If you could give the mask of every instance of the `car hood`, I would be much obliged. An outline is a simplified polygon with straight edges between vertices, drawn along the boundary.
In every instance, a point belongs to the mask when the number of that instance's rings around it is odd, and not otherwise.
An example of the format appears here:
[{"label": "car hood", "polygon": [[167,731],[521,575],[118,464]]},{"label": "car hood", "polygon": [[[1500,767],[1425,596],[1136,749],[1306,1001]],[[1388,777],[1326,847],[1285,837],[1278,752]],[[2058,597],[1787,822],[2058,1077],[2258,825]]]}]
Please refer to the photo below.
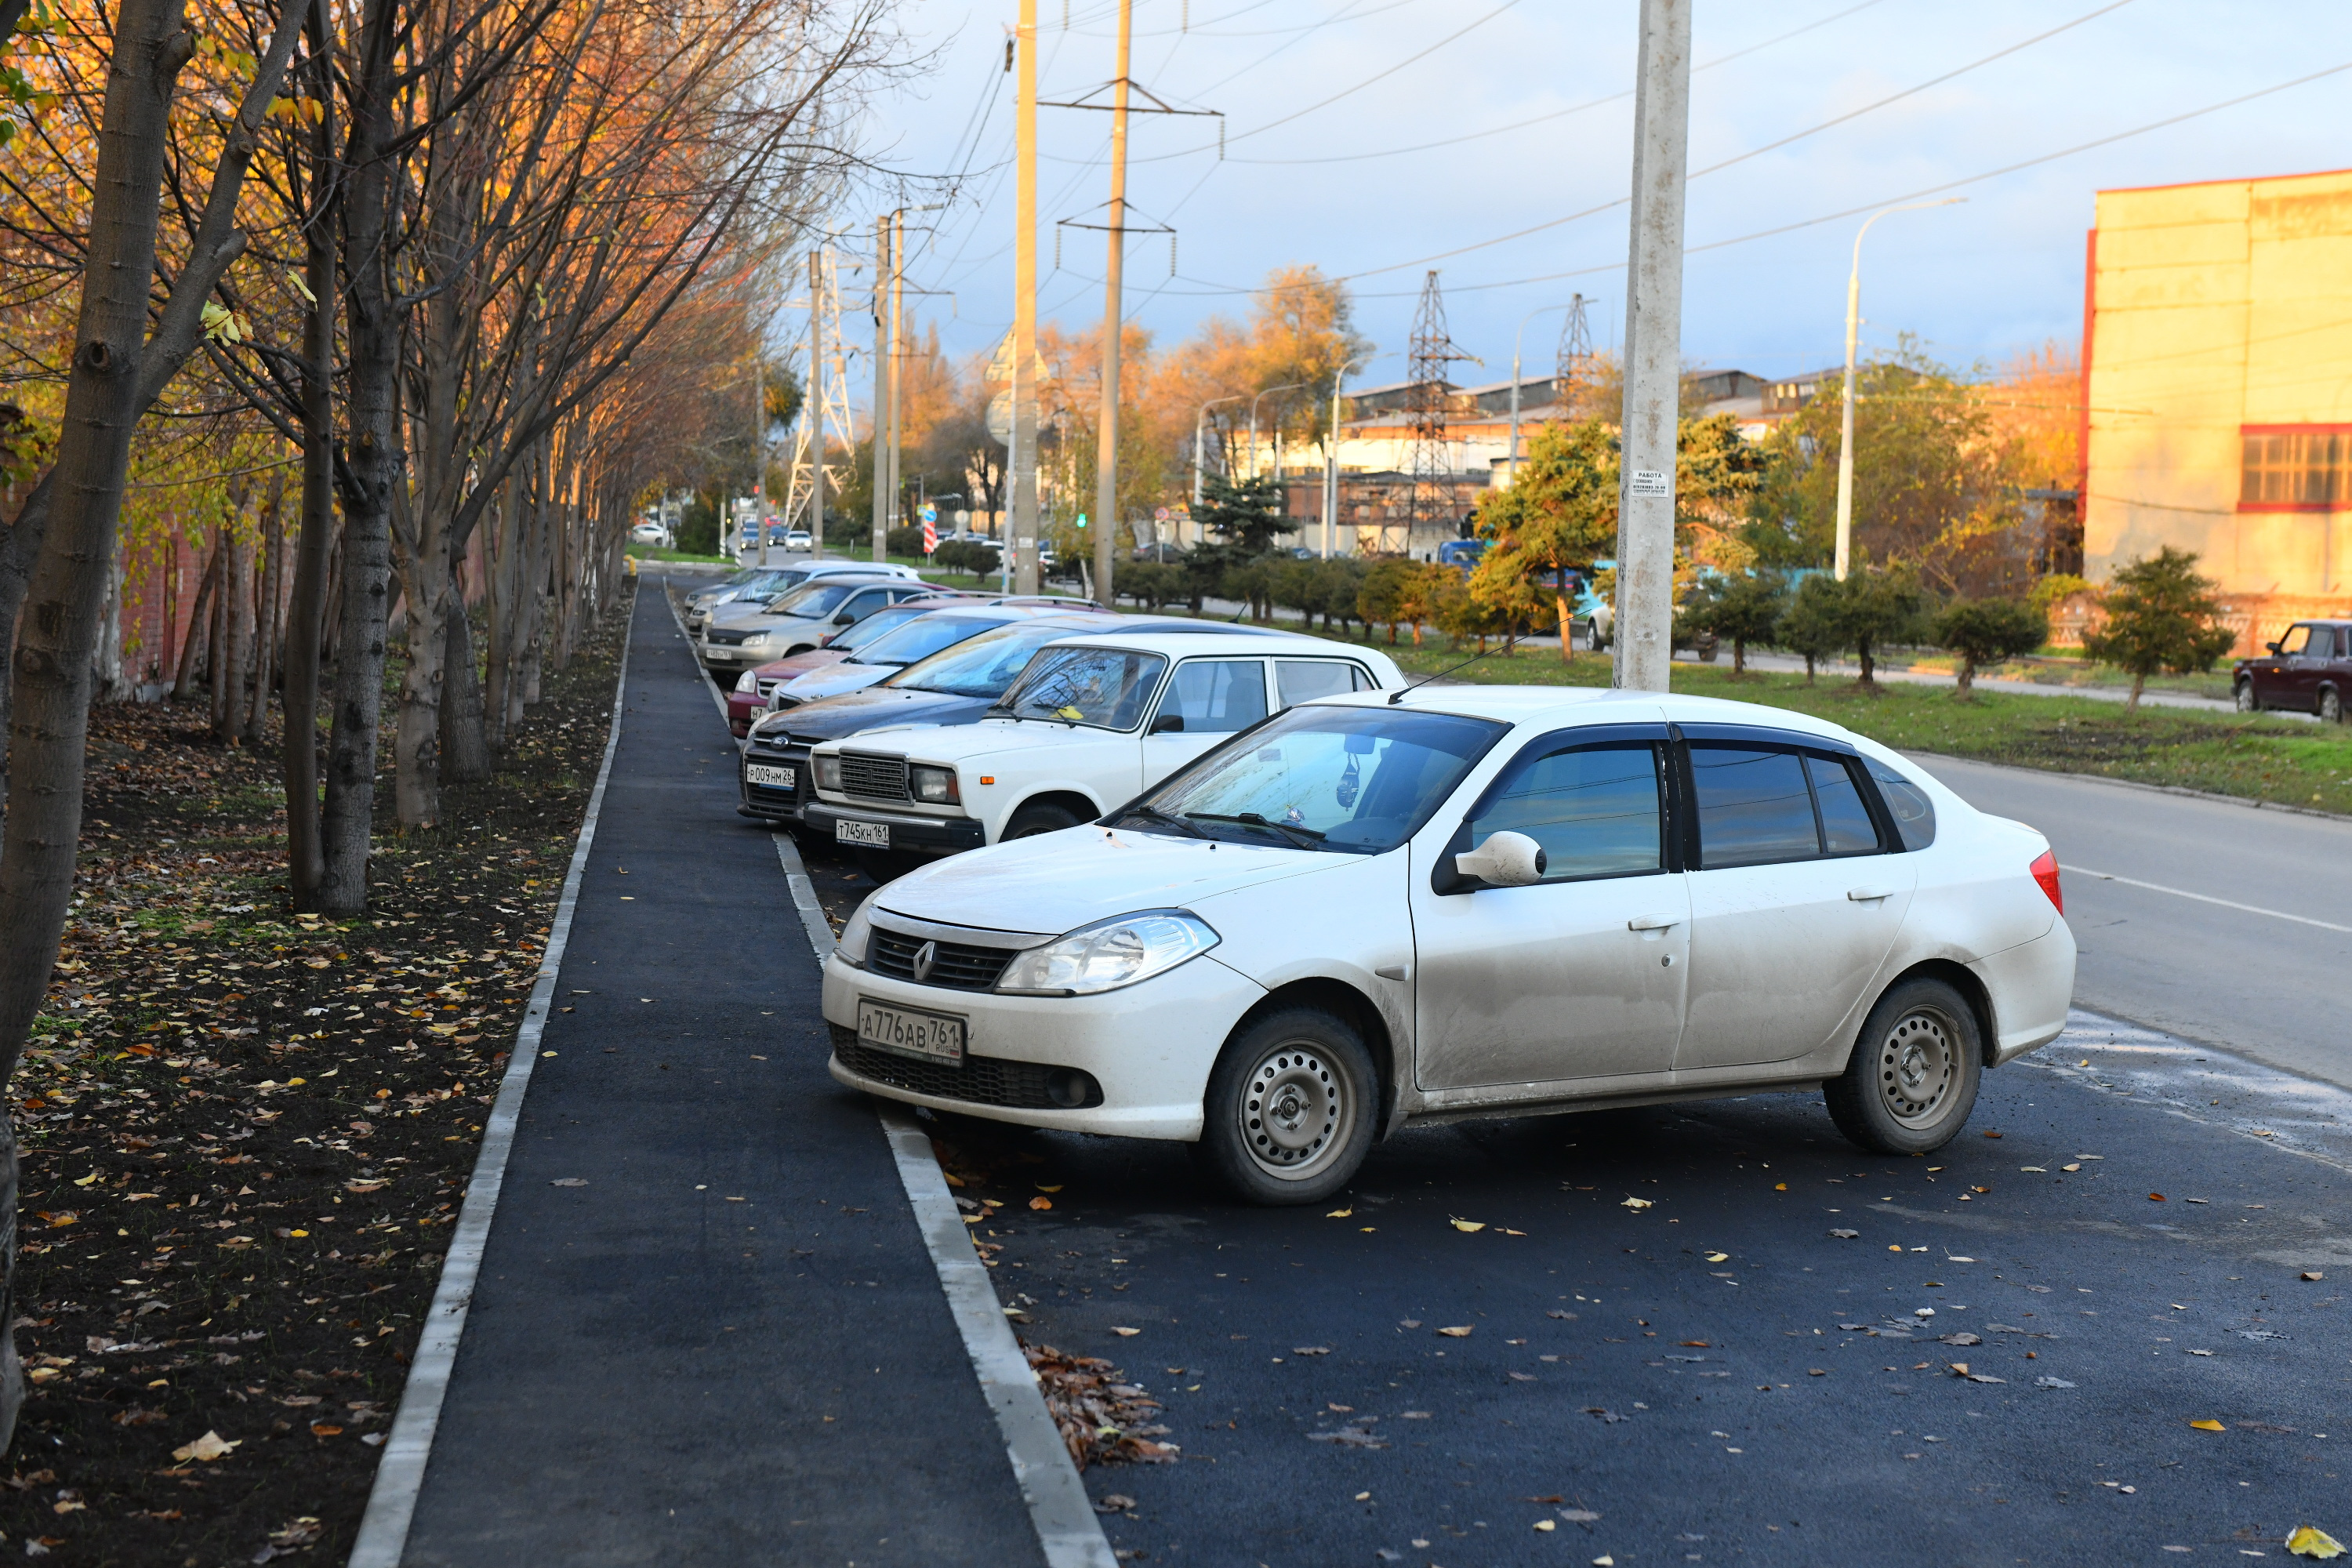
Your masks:
[{"label": "car hood", "polygon": [[731,604],[714,612],[710,624],[712,627],[737,630],[774,628],[793,625],[806,626],[823,621],[824,616],[804,617],[766,612],[761,606],[762,601]]},{"label": "car hood", "polygon": [[927,761],[957,763],[1057,747],[1074,741],[1100,741],[1116,736],[1134,742],[1139,737],[1087,726],[1069,726],[1056,721],[1014,721],[998,717],[966,724],[949,732],[877,738],[878,749],[907,753]]},{"label": "car hood", "polygon": [[876,909],[920,920],[1053,936],[1100,920],[1145,910],[1194,906],[1223,894],[1344,863],[1352,858],[1320,852],[1102,828],[1090,825],[1008,842],[936,861],[887,884],[876,898]]},{"label": "car hood", "polygon": [[785,728],[795,737],[820,741],[836,739],[881,725],[912,723],[951,726],[972,723],[992,705],[993,698],[977,698],[879,685],[793,707]]},{"label": "car hood", "polygon": [[818,648],[759,666],[756,672],[761,678],[789,682],[839,662],[846,657],[845,653],[827,648]]},{"label": "car hood", "polygon": [[865,689],[896,672],[897,666],[872,665],[837,660],[793,678],[780,689],[787,706],[816,700]]}]

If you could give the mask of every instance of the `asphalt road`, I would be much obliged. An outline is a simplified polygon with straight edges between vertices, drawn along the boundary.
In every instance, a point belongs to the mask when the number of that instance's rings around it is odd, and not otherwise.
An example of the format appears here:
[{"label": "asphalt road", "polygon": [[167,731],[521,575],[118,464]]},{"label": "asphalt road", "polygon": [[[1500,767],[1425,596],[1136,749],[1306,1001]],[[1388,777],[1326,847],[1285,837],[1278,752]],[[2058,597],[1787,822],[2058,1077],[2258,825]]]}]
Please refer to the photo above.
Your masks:
[{"label": "asphalt road", "polygon": [[2343,1005],[2352,972],[2352,823],[2063,776],[1938,758],[1919,761],[1973,805],[2031,824],[2048,837],[2060,858],[2067,916],[2080,946],[2076,1004],[2220,1047],[2339,1086],[2352,1087],[2352,1035]]}]

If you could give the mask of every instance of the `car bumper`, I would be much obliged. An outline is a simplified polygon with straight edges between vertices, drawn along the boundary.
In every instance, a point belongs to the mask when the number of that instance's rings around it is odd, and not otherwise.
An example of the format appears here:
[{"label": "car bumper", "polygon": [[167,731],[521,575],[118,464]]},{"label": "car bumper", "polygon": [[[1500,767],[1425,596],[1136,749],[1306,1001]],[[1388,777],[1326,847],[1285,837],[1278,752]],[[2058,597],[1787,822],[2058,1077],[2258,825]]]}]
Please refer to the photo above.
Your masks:
[{"label": "car bumper", "polygon": [[1984,984],[1993,1013],[1995,1037],[1989,1065],[2000,1066],[2055,1039],[2065,1027],[2074,984],[2077,949],[2071,931],[2062,917],[2041,937],[1975,961],[1968,966]]},{"label": "car bumper", "polygon": [[799,821],[821,838],[837,838],[837,824],[847,822],[887,826],[891,848],[938,854],[954,854],[980,848],[986,843],[984,825],[971,817],[940,817],[875,808],[844,805],[820,800],[807,800],[800,809]]},{"label": "car bumper", "polygon": [[[851,965],[835,954],[824,965],[823,1010],[836,1046],[828,1068],[835,1080],[887,1099],[1023,1125],[1101,1134],[1187,1142],[1200,1138],[1206,1081],[1230,1029],[1265,993],[1247,978],[1205,954],[1140,984],[1090,997],[1014,997],[899,981]],[[959,1068],[897,1056],[856,1042],[858,999],[962,1017],[966,1022],[966,1061]],[[1018,1099],[1023,1068],[1071,1068],[1091,1074],[1100,1087],[1102,1104],[1076,1110],[1002,1101]]]},{"label": "car bumper", "polygon": [[[808,754],[805,747],[785,752],[746,750],[739,762],[740,809],[742,814],[782,824],[798,824],[806,790]],[[753,765],[791,769],[794,782],[790,789],[750,783],[747,769]]]}]

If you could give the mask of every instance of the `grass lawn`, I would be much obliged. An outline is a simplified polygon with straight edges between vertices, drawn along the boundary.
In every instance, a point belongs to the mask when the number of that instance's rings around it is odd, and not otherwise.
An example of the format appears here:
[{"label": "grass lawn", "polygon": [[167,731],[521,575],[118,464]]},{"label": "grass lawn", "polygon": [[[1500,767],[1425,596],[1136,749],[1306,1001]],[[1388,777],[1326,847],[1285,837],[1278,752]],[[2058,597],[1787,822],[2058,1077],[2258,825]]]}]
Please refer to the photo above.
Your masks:
[{"label": "grass lawn", "polygon": [[732,566],[732,558],[719,554],[703,554],[632,542],[624,547],[626,553],[642,561],[710,563]]},{"label": "grass lawn", "polygon": [[[1893,747],[2057,771],[2086,773],[2352,814],[2352,726],[2321,726],[2273,716],[2186,712],[2149,708],[2128,719],[2117,703],[2075,698],[1981,691],[1969,702],[1945,689],[1890,684],[1868,694],[1852,679],[1825,676],[1808,688],[1801,675],[1753,672],[1735,679],[1727,662],[1715,665],[1675,663],[1670,675],[1674,690],[1799,710],[1831,721]],[[1606,686],[1610,676],[1607,655],[1580,654],[1565,668],[1553,647],[1493,655],[1454,673],[1465,682]],[[1445,650],[1434,637],[1420,649],[1371,638],[1413,677],[1436,674],[1469,656]]]}]

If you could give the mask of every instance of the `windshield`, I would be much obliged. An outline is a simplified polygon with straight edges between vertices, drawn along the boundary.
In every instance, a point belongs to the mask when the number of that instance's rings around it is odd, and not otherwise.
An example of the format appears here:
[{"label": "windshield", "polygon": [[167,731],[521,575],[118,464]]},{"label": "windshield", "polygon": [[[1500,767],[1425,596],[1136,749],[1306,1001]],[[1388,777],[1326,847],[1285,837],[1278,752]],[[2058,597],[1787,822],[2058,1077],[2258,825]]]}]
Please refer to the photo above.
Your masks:
[{"label": "windshield", "polygon": [[836,652],[854,653],[911,620],[933,613],[935,605],[904,605],[890,606],[875,612],[851,626],[836,632],[824,643],[827,648]]},{"label": "windshield", "polygon": [[1101,647],[1053,648],[1038,655],[996,708],[1022,719],[1049,720],[1122,731],[1135,728],[1169,661],[1161,655]]},{"label": "windshield", "polygon": [[857,588],[866,585],[863,582],[826,580],[806,584],[785,593],[763,606],[765,612],[803,618],[818,618],[829,613]]},{"label": "windshield", "polygon": [[1081,623],[1049,617],[997,627],[910,665],[885,681],[886,685],[966,697],[997,698],[1003,695],[1025,667],[1038,646],[1071,635]]},{"label": "windshield", "polygon": [[852,662],[870,665],[902,666],[911,664],[1003,624],[1003,618],[925,613],[910,622],[901,621],[890,628],[888,634],[856,647]]},{"label": "windshield", "polygon": [[1462,716],[1379,709],[1311,705],[1289,710],[1160,785],[1117,819],[1121,826],[1373,855],[1400,846],[1426,822],[1507,726]]}]

